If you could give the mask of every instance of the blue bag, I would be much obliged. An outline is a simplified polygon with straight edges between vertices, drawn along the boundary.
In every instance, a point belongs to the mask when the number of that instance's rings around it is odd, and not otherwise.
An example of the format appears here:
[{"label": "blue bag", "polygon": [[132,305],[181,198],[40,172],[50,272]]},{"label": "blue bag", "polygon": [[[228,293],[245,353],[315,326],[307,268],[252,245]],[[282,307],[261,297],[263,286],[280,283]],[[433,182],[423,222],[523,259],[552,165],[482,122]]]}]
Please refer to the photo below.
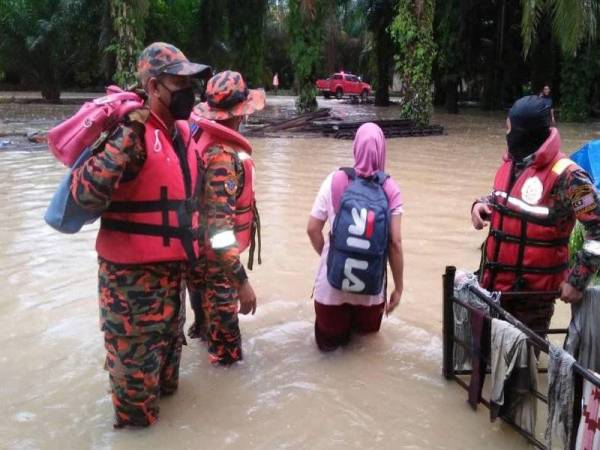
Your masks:
[{"label": "blue bag", "polygon": [[370,178],[357,177],[353,169],[343,169],[351,182],[344,192],[332,227],[327,264],[327,277],[330,285],[343,291],[359,294],[376,295],[382,291],[386,269],[389,237],[390,215],[387,197],[383,189],[383,185],[388,176],[382,172],[378,172]]},{"label": "blue bag", "polygon": [[596,187],[600,189],[600,140],[593,140],[588,142],[570,156],[571,159],[575,162],[590,175]]},{"label": "blue bag", "polygon": [[58,231],[63,233],[72,234],[80,231],[83,225],[92,223],[99,218],[102,213],[101,211],[92,211],[86,210],[77,205],[71,194],[71,186],[72,170],[81,166],[92,154],[91,148],[87,148],[82,153],[61,181],[56,191],[53,196],[44,216],[46,223]]}]

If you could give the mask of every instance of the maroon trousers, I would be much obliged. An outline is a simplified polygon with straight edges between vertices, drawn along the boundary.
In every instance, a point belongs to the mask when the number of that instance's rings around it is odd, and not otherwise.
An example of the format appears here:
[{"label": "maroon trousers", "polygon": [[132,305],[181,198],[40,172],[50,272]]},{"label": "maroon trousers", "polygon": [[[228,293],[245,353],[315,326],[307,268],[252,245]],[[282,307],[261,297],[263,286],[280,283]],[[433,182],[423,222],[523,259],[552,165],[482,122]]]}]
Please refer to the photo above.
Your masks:
[{"label": "maroon trousers", "polygon": [[363,334],[376,332],[379,331],[385,306],[385,302],[378,305],[366,306],[345,304],[341,305],[325,305],[314,301],[316,315],[315,326],[315,336],[318,348],[324,352],[334,350],[341,345],[348,344],[352,332]]}]

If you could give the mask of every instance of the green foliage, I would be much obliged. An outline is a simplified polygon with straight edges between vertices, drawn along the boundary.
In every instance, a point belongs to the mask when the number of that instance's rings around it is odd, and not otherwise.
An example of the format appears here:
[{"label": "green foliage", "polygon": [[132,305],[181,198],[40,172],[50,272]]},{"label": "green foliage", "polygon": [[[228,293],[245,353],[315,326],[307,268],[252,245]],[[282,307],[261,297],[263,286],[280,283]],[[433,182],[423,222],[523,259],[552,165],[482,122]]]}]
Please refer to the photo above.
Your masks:
[{"label": "green foliage", "polygon": [[267,0],[229,0],[230,44],[234,54],[234,58],[231,62],[231,68],[240,71],[250,86],[262,85],[263,80],[264,54],[265,47],[264,33],[267,9]]},{"label": "green foliage", "polygon": [[83,82],[90,82],[96,70],[95,62],[97,55],[97,48],[94,43],[99,33],[98,23],[101,9],[95,0],[1,0],[0,5],[0,58],[3,62],[3,69],[20,75],[21,79],[29,80],[41,88],[43,97],[50,101],[59,101],[62,82],[69,78]]},{"label": "green foliage", "polygon": [[287,9],[284,9],[282,4],[275,4],[272,2],[268,11],[265,29],[265,42],[268,49],[264,56],[265,60],[264,85],[270,86],[273,74],[277,72],[279,76],[280,88],[286,88],[292,85],[294,78],[294,72],[289,53],[290,39],[286,21]]},{"label": "green foliage", "polygon": [[567,57],[563,62],[561,73],[561,97],[560,120],[567,122],[578,122],[587,120],[590,112],[590,105],[588,100],[590,89],[590,81],[589,66],[584,55],[580,55],[575,57]]},{"label": "green foliage", "polygon": [[122,87],[126,88],[136,83],[136,66],[137,56],[143,48],[144,36],[144,24],[148,11],[148,0],[110,0],[110,11],[114,33],[113,40],[107,51],[114,53],[116,61],[116,72],[113,78],[116,83]]},{"label": "green foliage", "polygon": [[396,70],[402,77],[404,85],[404,99],[402,107],[402,116],[416,121],[420,124],[428,124],[432,111],[432,97],[431,93],[432,77],[432,67],[435,56],[435,44],[433,38],[433,32],[434,0],[424,0],[417,2],[409,0],[399,0],[398,12],[392,23],[390,30],[396,46]]},{"label": "green foliage", "polygon": [[148,11],[147,17],[144,23],[144,29],[145,41],[147,44],[158,41],[172,43],[182,50],[189,58],[200,45],[196,41],[198,22],[201,3],[205,3],[198,0],[149,0]]},{"label": "green foliage", "polygon": [[[583,248],[585,237],[585,230],[582,224],[578,221],[577,221],[571,233],[568,246],[569,248],[569,262],[571,267],[575,262],[575,257],[579,251]],[[591,279],[590,285],[596,285],[600,284],[600,269]]]},{"label": "green foliage", "polygon": [[326,10],[328,0],[289,0],[288,28],[290,33],[290,55],[295,71],[295,80],[298,96],[295,104],[299,113],[317,110],[315,83],[322,63],[322,49],[321,44],[324,33],[324,15],[322,11]]},{"label": "green foliage", "polygon": [[551,15],[554,33],[564,53],[573,56],[582,43],[594,41],[597,37],[598,25],[598,18],[600,14],[600,6],[597,1],[581,0],[522,0],[522,17],[521,28],[524,44],[524,52],[526,56],[535,43],[539,25],[545,15]]}]

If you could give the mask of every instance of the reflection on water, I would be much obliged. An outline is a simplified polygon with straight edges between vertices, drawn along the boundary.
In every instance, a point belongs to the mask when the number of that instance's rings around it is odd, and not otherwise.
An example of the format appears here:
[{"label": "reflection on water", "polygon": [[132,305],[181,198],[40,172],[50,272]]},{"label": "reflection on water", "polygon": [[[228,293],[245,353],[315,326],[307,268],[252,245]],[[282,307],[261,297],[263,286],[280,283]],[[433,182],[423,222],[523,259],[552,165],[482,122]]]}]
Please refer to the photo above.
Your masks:
[{"label": "reflection on water", "polygon": [[[478,247],[484,236],[469,227],[468,210],[474,198],[488,191],[503,148],[502,116],[463,115],[457,117],[439,116],[435,120],[447,127],[448,136],[389,140],[387,169],[400,183],[406,202],[403,224],[406,267],[404,300],[393,316],[385,319],[380,334],[354,340],[349,347],[326,356],[317,351],[313,339],[313,311],[310,295],[318,257],[313,254],[304,230],[310,206],[321,182],[330,171],[351,162],[351,142],[322,139],[254,139],[258,179],[257,190],[263,226],[264,262],[251,275],[260,303],[256,316],[241,318],[246,361],[231,369],[209,367],[204,346],[193,340],[184,350],[180,390],[175,396],[162,400],[161,419],[155,428],[140,431],[113,431],[107,376],[103,369],[103,352],[96,298],[95,226],[74,236],[60,235],[43,224],[42,213],[64,169],[45,151],[28,151],[22,146],[0,153],[0,213],[2,217],[0,268],[6,280],[0,305],[0,380],[0,401],[3,407],[0,437],[3,448],[20,449],[51,448],[136,449],[159,448],[301,448],[512,449],[525,447],[522,439],[500,423],[490,424],[484,408],[474,414],[466,405],[464,391],[441,378],[441,274],[446,263],[473,269],[478,262]],[[561,127],[568,152],[594,136],[595,125]],[[562,307],[557,320],[565,320],[566,312]],[[377,109],[363,106],[368,114]]]}]

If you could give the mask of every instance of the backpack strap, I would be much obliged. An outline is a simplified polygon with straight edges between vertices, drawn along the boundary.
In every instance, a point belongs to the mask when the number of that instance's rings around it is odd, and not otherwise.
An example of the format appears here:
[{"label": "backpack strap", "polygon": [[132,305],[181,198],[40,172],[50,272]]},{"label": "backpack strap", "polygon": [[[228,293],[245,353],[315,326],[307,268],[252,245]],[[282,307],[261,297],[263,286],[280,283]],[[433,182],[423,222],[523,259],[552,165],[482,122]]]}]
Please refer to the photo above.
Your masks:
[{"label": "backpack strap", "polygon": [[381,186],[383,186],[385,182],[389,177],[389,175],[382,171],[377,171],[372,177],[373,181]]},{"label": "backpack strap", "polygon": [[348,167],[341,167],[339,170],[344,172],[347,176],[349,180],[354,180],[356,177],[356,172],[354,168]]},{"label": "backpack strap", "polygon": [[343,194],[350,182],[356,178],[356,173],[353,168],[343,167],[333,174],[331,190],[332,190],[332,202],[334,210],[337,213],[339,210]]}]

